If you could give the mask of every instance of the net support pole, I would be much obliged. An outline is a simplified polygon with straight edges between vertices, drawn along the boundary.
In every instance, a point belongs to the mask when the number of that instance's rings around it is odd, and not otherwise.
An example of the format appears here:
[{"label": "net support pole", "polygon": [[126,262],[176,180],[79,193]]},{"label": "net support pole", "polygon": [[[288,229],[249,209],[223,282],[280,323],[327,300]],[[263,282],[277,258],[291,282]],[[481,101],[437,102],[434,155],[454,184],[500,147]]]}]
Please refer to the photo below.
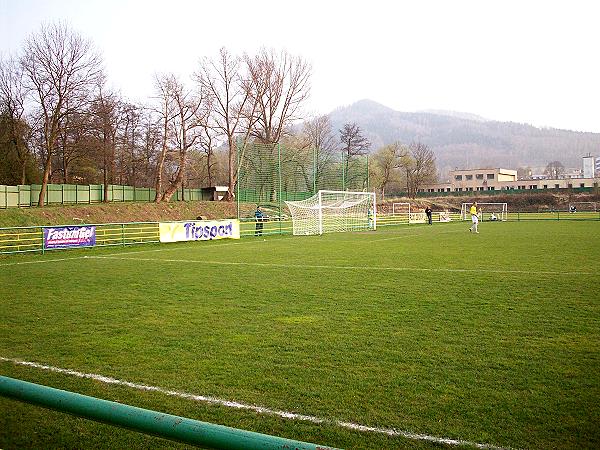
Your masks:
[{"label": "net support pole", "polygon": [[317,192],[317,167],[318,167],[317,163],[318,153],[317,146],[314,147],[313,156],[313,194]]},{"label": "net support pole", "polygon": [[0,375],[0,395],[13,399],[109,424],[156,436],[205,448],[222,449],[328,449],[318,445],[209,423],[114,402],[27,382]]},{"label": "net support pole", "polygon": [[377,216],[376,197],[376,195],[373,191],[372,195],[373,201],[373,229],[376,230]]},{"label": "net support pole", "polygon": [[282,177],[281,154],[281,147],[280,143],[277,143],[278,155],[278,180],[279,186],[278,201],[279,213],[278,211],[279,219],[279,234],[282,234],[282,222],[281,218],[282,214]]},{"label": "net support pole", "polygon": [[323,222],[322,201],[322,191],[318,191],[318,221],[319,235],[323,235]]},{"label": "net support pole", "polygon": [[241,172],[240,165],[239,139],[237,140],[236,141],[236,170],[238,175],[237,176],[235,189],[236,193],[236,200],[237,218],[240,219],[240,194],[239,181]]}]

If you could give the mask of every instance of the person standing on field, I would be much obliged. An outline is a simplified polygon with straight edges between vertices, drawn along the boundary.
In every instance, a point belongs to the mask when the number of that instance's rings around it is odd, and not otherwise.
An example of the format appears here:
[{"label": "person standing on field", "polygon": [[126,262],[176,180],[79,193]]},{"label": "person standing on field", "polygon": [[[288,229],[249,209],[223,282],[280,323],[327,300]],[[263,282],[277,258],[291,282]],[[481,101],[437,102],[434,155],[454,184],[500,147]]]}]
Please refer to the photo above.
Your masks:
[{"label": "person standing on field", "polygon": [[470,208],[470,212],[472,221],[472,225],[469,230],[470,232],[479,233],[478,230],[478,221],[479,223],[478,213],[477,202],[473,202],[472,206]]},{"label": "person standing on field", "polygon": [[264,223],[263,225],[263,223],[265,216],[262,210],[261,209],[260,205],[258,205],[255,212],[256,226],[255,232],[255,236],[262,236]]},{"label": "person standing on field", "polygon": [[431,225],[432,223],[432,210],[430,206],[427,206],[425,210],[426,215],[428,220],[428,224]]}]

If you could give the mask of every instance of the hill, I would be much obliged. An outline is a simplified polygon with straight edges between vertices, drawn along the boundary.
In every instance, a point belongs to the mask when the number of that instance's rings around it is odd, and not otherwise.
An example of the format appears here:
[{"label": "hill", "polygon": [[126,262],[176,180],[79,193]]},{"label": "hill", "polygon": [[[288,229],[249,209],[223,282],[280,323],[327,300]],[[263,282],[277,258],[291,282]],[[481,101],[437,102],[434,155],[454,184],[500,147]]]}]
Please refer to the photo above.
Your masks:
[{"label": "hill", "polygon": [[356,122],[372,144],[371,152],[385,145],[397,141],[407,143],[419,141],[429,146],[436,154],[438,172],[444,176],[448,170],[455,168],[480,167],[499,167],[515,169],[519,167],[544,168],[549,162],[558,160],[566,167],[581,168],[582,162],[581,158],[589,153],[600,156],[600,133],[592,133],[546,128],[538,128],[527,124],[492,121],[466,113],[459,113],[443,111],[407,112],[396,111],[371,100],[361,100],[351,105],[334,110],[329,116],[334,130],[340,130],[346,122]]}]

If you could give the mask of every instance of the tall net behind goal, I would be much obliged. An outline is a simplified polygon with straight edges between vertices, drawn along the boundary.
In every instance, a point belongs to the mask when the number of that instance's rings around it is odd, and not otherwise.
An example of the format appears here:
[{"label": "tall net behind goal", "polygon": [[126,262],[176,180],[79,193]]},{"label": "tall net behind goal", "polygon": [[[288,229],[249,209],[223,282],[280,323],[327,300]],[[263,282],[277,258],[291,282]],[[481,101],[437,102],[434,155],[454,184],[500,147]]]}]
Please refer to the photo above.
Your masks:
[{"label": "tall net behind goal", "polygon": [[[477,206],[480,213],[479,220],[484,221],[495,220],[502,221],[506,221],[508,217],[507,203],[478,203]],[[469,211],[472,203],[462,203],[461,210],[461,218],[464,220],[470,220],[470,213]]]},{"label": "tall net behind goal", "polygon": [[313,235],[334,232],[376,230],[376,202],[375,193],[361,192],[333,191],[320,190],[310,198],[299,201],[285,201],[293,220],[293,235]]}]

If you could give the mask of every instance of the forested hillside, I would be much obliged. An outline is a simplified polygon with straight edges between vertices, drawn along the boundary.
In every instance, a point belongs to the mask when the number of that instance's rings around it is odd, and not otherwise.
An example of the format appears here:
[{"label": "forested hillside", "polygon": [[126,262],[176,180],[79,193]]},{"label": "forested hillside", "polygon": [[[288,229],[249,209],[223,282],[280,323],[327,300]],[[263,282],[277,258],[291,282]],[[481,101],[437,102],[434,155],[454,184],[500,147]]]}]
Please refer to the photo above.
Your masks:
[{"label": "forested hillside", "polygon": [[537,128],[531,125],[509,122],[490,121],[466,114],[454,114],[439,112],[416,112],[412,113],[396,111],[370,100],[363,100],[346,107],[340,108],[329,114],[334,130],[340,129],[344,123],[353,122],[357,123],[371,142],[371,151],[375,151],[382,146],[397,141],[407,143],[418,141],[429,146],[436,155],[438,171],[444,173],[453,168],[498,167],[515,169],[519,167],[545,167],[550,161],[560,161],[566,167],[581,168],[581,158],[589,153],[600,156],[600,134],[555,129]]}]

